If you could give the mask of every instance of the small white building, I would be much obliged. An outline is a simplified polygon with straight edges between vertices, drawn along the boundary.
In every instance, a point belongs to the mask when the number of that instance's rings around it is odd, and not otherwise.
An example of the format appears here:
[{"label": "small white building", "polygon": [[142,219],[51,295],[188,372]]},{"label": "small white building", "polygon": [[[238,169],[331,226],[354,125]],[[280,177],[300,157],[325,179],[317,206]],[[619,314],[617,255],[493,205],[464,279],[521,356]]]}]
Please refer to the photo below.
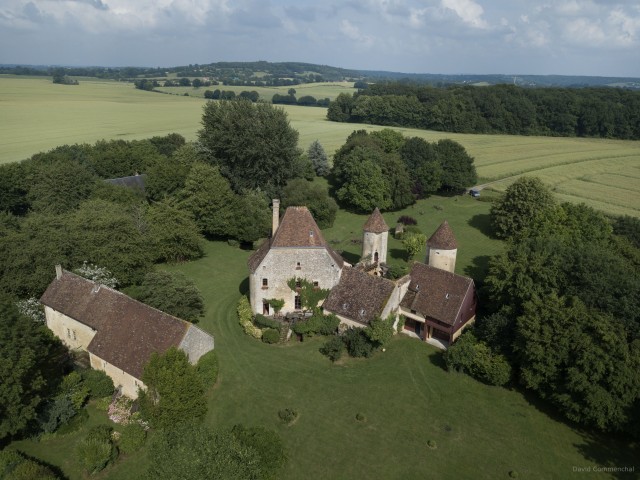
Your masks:
[{"label": "small white building", "polygon": [[140,388],[146,388],[141,379],[144,368],[153,353],[162,354],[171,347],[177,347],[187,354],[190,362],[195,364],[200,357],[214,348],[214,340],[212,336],[190,323],[172,316],[133,299],[123,293],[64,270],[56,265],[56,276],[39,301],[44,305],[47,327],[71,349],[89,352],[91,367],[105,372],[124,395],[136,399]]}]

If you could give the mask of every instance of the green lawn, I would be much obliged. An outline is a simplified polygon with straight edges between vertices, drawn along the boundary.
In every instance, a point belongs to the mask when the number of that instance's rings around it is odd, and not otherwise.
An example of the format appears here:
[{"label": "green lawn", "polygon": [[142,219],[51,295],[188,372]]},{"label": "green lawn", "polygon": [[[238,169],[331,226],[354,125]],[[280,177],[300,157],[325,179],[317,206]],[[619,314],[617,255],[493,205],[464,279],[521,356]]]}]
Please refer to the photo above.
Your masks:
[{"label": "green lawn", "polygon": [[[13,77],[0,75],[0,163],[20,160],[63,144],[92,143],[101,139],[139,139],[176,132],[191,140],[195,139],[199,129],[204,99],[190,96],[167,95],[137,90],[129,83],[80,78],[79,86],[54,85],[48,78]],[[608,213],[640,216],[640,197],[635,186],[640,185],[640,142],[599,139],[457,134],[394,127],[406,136],[419,136],[429,141],[450,138],[461,143],[474,158],[481,182],[499,181],[491,187],[501,192],[520,174],[536,175],[552,187],[560,200],[585,203]],[[326,120],[326,109],[314,107],[282,106],[289,116],[292,125],[300,134],[300,147],[305,150],[312,141],[319,140],[329,154],[333,153],[354,129],[381,130],[380,126],[330,122]],[[312,84],[295,86],[299,95],[310,93],[331,97],[332,92],[352,90],[348,84]],[[247,87],[223,87],[240,91]],[[284,92],[290,87],[277,87]]]},{"label": "green lawn", "polygon": [[[212,428],[226,428],[240,422],[247,426],[264,425],[281,433],[289,458],[281,479],[411,479],[426,478],[449,479],[508,479],[508,471],[517,470],[519,478],[552,479],[581,478],[572,467],[634,465],[640,457],[639,445],[578,430],[555,416],[545,407],[517,391],[483,385],[467,376],[444,371],[441,352],[417,340],[397,335],[385,352],[379,352],[371,359],[345,359],[334,365],[317,351],[324,341],[317,337],[302,343],[291,341],[288,345],[268,346],[243,334],[235,313],[237,302],[248,286],[246,261],[251,253],[220,242],[207,242],[204,259],[164,268],[180,271],[196,281],[206,300],[206,313],[199,325],[214,335],[220,363],[220,378],[209,395],[209,411],[206,421]],[[445,217],[451,224],[460,244],[457,272],[482,274],[486,256],[499,252],[503,244],[483,234],[489,204],[466,197],[434,197],[402,212],[384,215],[391,227],[399,214],[410,214],[418,220],[418,225],[428,236]],[[72,455],[82,432],[41,442],[23,441],[11,445],[61,468],[70,480],[83,479]],[[340,212],[333,228],[323,231],[326,238],[337,248],[356,256],[360,250],[361,228],[368,216]],[[139,479],[148,462],[144,453],[134,458],[125,458],[96,477],[102,479]],[[276,413],[285,407],[299,411],[299,419],[291,427],[281,424]],[[91,422],[107,422],[106,417],[91,410]],[[588,478],[614,478],[607,473],[592,473]],[[398,241],[390,240],[390,252],[400,248]],[[427,448],[427,440],[436,441],[437,449]],[[365,422],[355,420],[358,413],[365,415]],[[392,253],[392,261],[402,261]]]}]

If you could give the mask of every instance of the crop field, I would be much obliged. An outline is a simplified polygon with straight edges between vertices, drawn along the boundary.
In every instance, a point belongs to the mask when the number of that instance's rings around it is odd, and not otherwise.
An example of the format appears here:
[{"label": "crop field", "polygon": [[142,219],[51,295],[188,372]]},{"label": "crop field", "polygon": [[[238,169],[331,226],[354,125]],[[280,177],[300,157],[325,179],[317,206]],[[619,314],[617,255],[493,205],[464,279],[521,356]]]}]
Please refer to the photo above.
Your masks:
[{"label": "crop field", "polygon": [[261,100],[270,102],[274,94],[287,95],[290,88],[296,89],[296,97],[300,98],[304,96],[312,96],[318,99],[328,98],[332,100],[336,98],[340,93],[353,93],[358,90],[353,87],[353,82],[322,82],[320,83],[303,84],[290,86],[266,87],[236,86],[217,85],[215,86],[197,88],[189,87],[159,87],[157,90],[171,94],[180,95],[187,93],[191,96],[203,98],[205,90],[211,90],[234,91],[237,95],[243,91],[257,91]]},{"label": "crop field", "polygon": [[[193,96],[167,95],[136,90],[131,84],[80,78],[80,86],[53,85],[49,79],[0,76],[0,163],[20,160],[63,144],[92,143],[101,139],[139,139],[176,132],[191,140],[195,139],[199,128],[204,99]],[[535,175],[551,186],[560,200],[585,203],[608,213],[640,216],[640,200],[636,185],[640,184],[640,142],[602,139],[456,134],[395,127],[406,136],[419,136],[429,141],[450,138],[461,143],[474,158],[481,183],[493,182],[491,188],[501,192],[520,175]],[[336,150],[354,129],[381,130],[380,126],[335,123],[326,120],[326,109],[315,107],[281,106],[288,114],[292,126],[300,132],[300,147],[304,149],[314,140],[318,139],[330,155]],[[331,96],[330,92],[348,90],[348,84],[314,84],[295,86],[298,95]],[[217,88],[246,90],[246,87],[222,87]],[[278,87],[283,94],[290,87]]]}]

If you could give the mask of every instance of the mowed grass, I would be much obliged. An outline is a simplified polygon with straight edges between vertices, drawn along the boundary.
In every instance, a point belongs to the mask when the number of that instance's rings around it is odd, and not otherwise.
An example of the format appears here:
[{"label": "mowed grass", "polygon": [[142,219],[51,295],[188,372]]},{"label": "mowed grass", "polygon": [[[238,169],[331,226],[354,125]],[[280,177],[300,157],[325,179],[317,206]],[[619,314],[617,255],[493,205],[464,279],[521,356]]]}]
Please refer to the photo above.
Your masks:
[{"label": "mowed grass", "polygon": [[[266,426],[280,432],[290,460],[280,478],[287,479],[408,479],[427,478],[448,479],[471,478],[485,479],[508,478],[508,472],[515,469],[522,478],[566,479],[576,475],[572,467],[595,465],[634,465],[640,453],[637,444],[579,431],[533,403],[518,391],[486,386],[464,375],[445,372],[439,351],[419,341],[400,335],[395,337],[385,352],[379,352],[371,359],[346,359],[334,364],[317,352],[324,339],[316,338],[301,343],[293,341],[283,346],[268,346],[243,334],[235,313],[236,302],[246,287],[246,260],[250,254],[221,243],[208,243],[205,259],[173,267],[196,280],[206,299],[208,312],[200,325],[214,334],[220,362],[220,378],[210,399],[207,423],[214,428],[229,427],[236,423]],[[356,237],[367,216],[340,217],[335,227],[324,232],[327,238],[340,231]],[[282,425],[277,414],[284,407],[299,411],[299,419],[291,426]],[[473,257],[482,255],[481,246],[466,245]],[[591,473],[596,478],[613,478],[605,473]],[[436,441],[437,449],[427,448],[427,440]],[[364,423],[356,420],[358,412],[366,417]]]},{"label": "mowed grass", "polygon": [[[301,343],[294,340],[285,345],[269,346],[245,335],[238,324],[235,309],[240,296],[246,292],[248,271],[245,263],[252,252],[232,247],[222,242],[206,242],[204,259],[163,268],[183,273],[195,281],[205,297],[206,312],[199,326],[213,334],[220,365],[219,382],[208,392],[208,414],[205,421],[212,429],[228,428],[239,422],[247,426],[261,425],[276,430],[282,437],[289,460],[279,479],[461,479],[505,479],[513,469],[522,478],[562,479],[579,477],[573,467],[636,466],[640,451],[637,443],[577,430],[519,391],[486,386],[465,375],[445,372],[441,352],[415,339],[397,335],[384,352],[377,352],[371,359],[344,359],[334,365],[317,351],[325,340],[319,336]],[[397,214],[412,214],[428,236],[444,217],[450,222],[460,245],[457,269],[462,274],[475,266],[475,259],[498,252],[503,244],[486,236],[482,219],[488,214],[489,204],[462,197],[433,197]],[[23,441],[10,445],[61,468],[69,480],[85,479],[73,454],[85,430],[41,442]],[[350,240],[359,240],[367,216],[339,212],[335,225],[322,234],[349,255],[358,255],[361,247]],[[149,463],[146,450],[121,460],[94,478],[115,480],[141,478]],[[296,422],[288,427],[280,422],[277,411],[291,407],[300,414]],[[91,424],[107,421],[99,413],[91,412]],[[605,472],[591,472],[590,478],[614,478]],[[386,223],[393,225],[395,215],[385,214]],[[428,448],[427,441],[436,441],[437,449]],[[364,415],[364,421],[355,420],[358,413]],[[391,240],[391,252],[399,246]]]},{"label": "mowed grass", "polygon": [[[205,99],[192,96],[167,95],[136,90],[132,84],[81,78],[78,86],[53,85],[49,79],[0,76],[0,163],[21,160],[41,151],[46,151],[60,145],[86,142],[91,143],[101,139],[139,139],[176,132],[191,140],[196,139]],[[521,175],[536,175],[553,188],[560,200],[586,203],[607,213],[640,216],[640,197],[634,193],[633,184],[640,183],[640,142],[599,139],[458,134],[403,128],[393,128],[407,136],[419,136],[429,141],[450,138],[461,143],[474,158],[481,183],[493,182],[491,188],[501,192]],[[319,140],[330,155],[341,146],[352,131],[359,129],[374,131],[385,127],[331,122],[326,120],[326,109],[314,107],[280,106],[288,114],[291,124],[300,133],[299,146],[305,150],[313,140]],[[299,96],[313,91],[318,97],[351,88],[348,84],[313,84],[295,86]],[[218,87],[242,91],[247,87]],[[277,87],[284,93],[291,87]],[[593,182],[607,186],[594,188]],[[621,183],[612,182],[612,174]]]}]

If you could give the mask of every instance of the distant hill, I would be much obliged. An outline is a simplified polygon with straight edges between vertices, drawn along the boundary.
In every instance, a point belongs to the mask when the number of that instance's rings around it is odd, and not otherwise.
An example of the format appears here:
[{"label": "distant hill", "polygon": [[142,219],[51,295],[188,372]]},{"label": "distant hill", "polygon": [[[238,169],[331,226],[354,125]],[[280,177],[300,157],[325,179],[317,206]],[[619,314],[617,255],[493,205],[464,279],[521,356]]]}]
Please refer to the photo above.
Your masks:
[{"label": "distant hill", "polygon": [[[193,77],[202,77],[227,85],[265,86],[274,85],[295,85],[303,83],[334,81],[353,81],[362,80],[374,83],[387,80],[412,82],[440,86],[455,84],[470,84],[479,86],[501,84],[513,84],[525,87],[572,87],[605,86],[640,89],[640,78],[624,77],[578,76],[559,75],[475,74],[448,74],[410,73],[370,70],[345,69],[331,66],[299,62],[278,62],[257,61],[253,62],[218,62],[206,64],[194,64],[165,68],[125,67],[63,67],[67,76],[86,76],[124,80],[132,80],[142,78]],[[0,65],[0,74],[29,75],[50,76],[59,66],[27,65]]]}]

